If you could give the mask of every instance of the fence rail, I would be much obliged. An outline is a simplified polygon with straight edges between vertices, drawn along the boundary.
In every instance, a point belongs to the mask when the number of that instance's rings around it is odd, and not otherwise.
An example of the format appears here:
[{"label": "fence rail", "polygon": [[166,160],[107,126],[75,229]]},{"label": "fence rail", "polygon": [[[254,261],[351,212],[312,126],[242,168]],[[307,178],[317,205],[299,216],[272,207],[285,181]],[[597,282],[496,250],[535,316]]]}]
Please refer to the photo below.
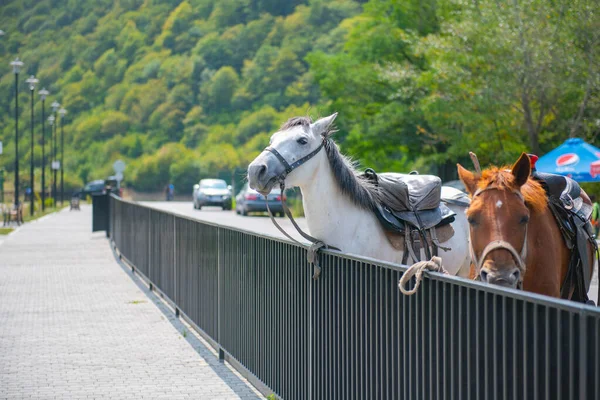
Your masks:
[{"label": "fence rail", "polygon": [[111,197],[110,203],[110,236],[119,252],[169,298],[220,350],[281,398],[298,399],[600,399],[600,311],[593,307],[526,293],[495,288],[456,278],[433,274],[427,275],[416,295],[407,297],[398,292],[397,283],[405,269],[400,266],[328,252],[322,253],[322,274],[318,280],[311,280],[312,269],[307,263],[305,249],[285,241],[194,220]]}]

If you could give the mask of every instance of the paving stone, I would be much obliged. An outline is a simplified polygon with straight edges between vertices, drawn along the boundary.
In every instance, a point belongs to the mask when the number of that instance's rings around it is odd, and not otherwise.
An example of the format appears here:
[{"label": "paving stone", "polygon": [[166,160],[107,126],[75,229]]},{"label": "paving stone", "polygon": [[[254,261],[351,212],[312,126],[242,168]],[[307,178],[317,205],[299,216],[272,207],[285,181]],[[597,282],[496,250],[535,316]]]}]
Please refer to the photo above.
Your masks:
[{"label": "paving stone", "polygon": [[[225,364],[217,361],[214,352],[200,340],[152,293],[115,260],[104,233],[91,233],[91,207],[83,205],[80,212],[66,210],[23,226],[11,235],[3,237],[0,246],[0,399],[120,399],[163,398],[190,399],[261,398],[257,391],[238,373]],[[182,337],[183,328],[188,331],[187,338]]]}]

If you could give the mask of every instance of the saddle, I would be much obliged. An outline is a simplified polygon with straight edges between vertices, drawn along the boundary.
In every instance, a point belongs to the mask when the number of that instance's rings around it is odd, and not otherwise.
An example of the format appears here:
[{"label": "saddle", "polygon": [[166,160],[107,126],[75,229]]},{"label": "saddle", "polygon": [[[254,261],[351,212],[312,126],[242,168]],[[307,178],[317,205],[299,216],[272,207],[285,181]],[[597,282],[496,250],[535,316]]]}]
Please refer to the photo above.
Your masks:
[{"label": "saddle", "polygon": [[442,202],[441,195],[441,178],[429,175],[390,173],[377,174],[373,169],[367,169],[361,177],[373,183],[377,189],[377,203],[374,212],[383,228],[388,239],[394,248],[404,251],[403,264],[407,262],[409,254],[415,262],[420,261],[420,252],[423,248],[428,259],[437,254],[439,247],[447,251],[451,249],[440,245],[452,237],[454,233],[450,223],[454,221],[455,213]]},{"label": "saddle", "polygon": [[590,218],[592,211],[592,206],[584,201],[579,183],[568,177],[547,173],[541,173],[536,171],[532,173],[532,178],[538,181],[546,191],[549,207],[558,225],[566,245],[571,251],[571,256],[566,277],[561,289],[561,297],[585,303],[589,300],[587,294],[590,285],[592,265],[586,244],[590,242],[594,250],[593,254],[597,254],[598,247],[594,238]]},{"label": "saddle", "polygon": [[532,176],[542,184],[548,196],[558,200],[565,208],[570,210],[580,216],[582,219],[587,220],[590,218],[592,211],[592,206],[584,202],[581,196],[581,189],[578,183],[571,178],[565,176],[547,173],[536,172],[535,171]]}]

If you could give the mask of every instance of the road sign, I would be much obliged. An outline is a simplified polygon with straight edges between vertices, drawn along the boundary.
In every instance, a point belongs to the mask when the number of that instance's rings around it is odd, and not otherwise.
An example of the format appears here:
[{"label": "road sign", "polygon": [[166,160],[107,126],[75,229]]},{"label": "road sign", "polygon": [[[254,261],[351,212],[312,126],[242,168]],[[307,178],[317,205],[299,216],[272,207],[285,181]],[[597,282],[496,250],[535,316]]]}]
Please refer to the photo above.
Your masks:
[{"label": "road sign", "polygon": [[117,172],[115,175],[115,177],[119,182],[123,180],[123,173],[121,172]]},{"label": "road sign", "polygon": [[59,170],[60,168],[60,161],[52,161],[51,166],[52,170]]},{"label": "road sign", "polygon": [[3,152],[3,148],[1,140],[0,143],[0,156]]},{"label": "road sign", "polygon": [[124,172],[126,165],[122,160],[118,160],[114,162],[113,167],[113,168],[116,173],[120,173]]}]

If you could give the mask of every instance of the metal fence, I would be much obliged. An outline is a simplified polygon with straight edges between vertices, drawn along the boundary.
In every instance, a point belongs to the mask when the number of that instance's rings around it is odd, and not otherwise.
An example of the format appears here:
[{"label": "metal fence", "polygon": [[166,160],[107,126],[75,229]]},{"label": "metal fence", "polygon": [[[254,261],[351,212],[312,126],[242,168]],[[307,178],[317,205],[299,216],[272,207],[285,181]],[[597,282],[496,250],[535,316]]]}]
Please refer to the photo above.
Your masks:
[{"label": "metal fence", "polygon": [[312,269],[307,263],[305,249],[288,242],[193,220],[111,197],[110,214],[110,235],[120,253],[158,288],[225,354],[278,396],[290,399],[600,399],[600,311],[592,307],[525,293],[495,288],[456,278],[431,273],[426,277],[416,295],[405,297],[396,286],[405,268],[398,266],[326,252],[321,254],[322,274],[318,280],[311,280]]}]

